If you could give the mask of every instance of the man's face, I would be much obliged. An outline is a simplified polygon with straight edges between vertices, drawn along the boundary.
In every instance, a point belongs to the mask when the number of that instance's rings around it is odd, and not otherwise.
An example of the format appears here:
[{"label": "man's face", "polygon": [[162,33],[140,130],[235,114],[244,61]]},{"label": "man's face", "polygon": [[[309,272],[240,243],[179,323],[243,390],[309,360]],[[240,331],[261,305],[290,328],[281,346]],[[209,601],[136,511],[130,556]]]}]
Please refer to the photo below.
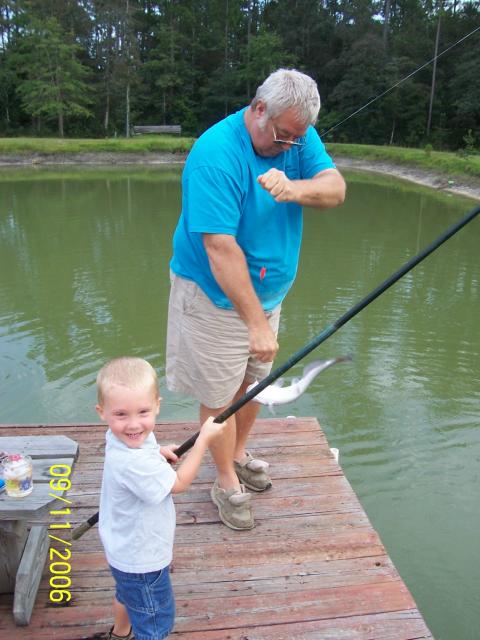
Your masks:
[{"label": "man's face", "polygon": [[[305,135],[308,125],[298,120],[297,114],[295,108],[290,108],[272,118],[267,116],[265,105],[260,99],[253,111],[253,119],[250,134],[255,151],[261,156],[266,157],[274,157],[291,148],[290,141],[294,142]],[[282,140],[287,142],[280,144],[274,140]]]}]

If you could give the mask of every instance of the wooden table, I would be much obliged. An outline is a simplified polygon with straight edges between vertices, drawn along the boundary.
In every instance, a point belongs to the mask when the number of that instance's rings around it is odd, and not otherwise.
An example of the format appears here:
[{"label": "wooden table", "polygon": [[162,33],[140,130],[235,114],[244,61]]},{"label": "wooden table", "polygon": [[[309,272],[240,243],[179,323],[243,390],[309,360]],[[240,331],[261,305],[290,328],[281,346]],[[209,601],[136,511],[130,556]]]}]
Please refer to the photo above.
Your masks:
[{"label": "wooden table", "polygon": [[[23,498],[9,498],[4,491],[0,496],[0,593],[14,593],[13,615],[17,625],[23,626],[29,623],[49,547],[49,523],[54,519],[58,524],[62,518],[57,515],[53,518],[49,511],[64,509],[67,505],[59,499],[69,492],[58,488],[54,489],[49,485],[52,479],[59,479],[51,475],[51,465],[67,465],[72,468],[78,456],[78,444],[68,437],[61,435],[53,436],[32,436],[0,437],[0,451],[28,455],[32,458],[34,487],[31,494]],[[54,470],[62,473],[63,469],[68,470],[68,466]],[[69,518],[63,518],[64,523]]]}]

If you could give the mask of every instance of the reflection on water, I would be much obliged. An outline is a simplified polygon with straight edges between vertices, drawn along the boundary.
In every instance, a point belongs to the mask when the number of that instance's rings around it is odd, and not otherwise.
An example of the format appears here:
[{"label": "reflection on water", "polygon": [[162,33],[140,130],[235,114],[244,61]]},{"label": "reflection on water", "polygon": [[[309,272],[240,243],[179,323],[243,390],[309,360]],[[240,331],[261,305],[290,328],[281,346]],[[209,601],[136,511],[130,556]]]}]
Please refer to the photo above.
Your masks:
[{"label": "reflection on water", "polygon": [[[95,373],[105,358],[127,351],[147,355],[161,368],[163,364],[164,303],[167,293],[168,260],[174,219],[173,212],[179,209],[178,173],[163,180],[122,179],[80,180],[47,180],[43,182],[6,182],[0,185],[2,193],[2,210],[0,218],[2,280],[0,285],[2,378],[12,381],[14,389],[2,385],[2,421],[54,421],[92,419],[92,385]],[[28,394],[28,404],[20,398]]]},{"label": "reflection on water", "polygon": [[[478,384],[480,340],[480,268],[478,260],[479,220],[475,220],[324,343],[309,359],[352,353],[355,360],[322,373],[297,402],[278,410],[278,415],[317,416],[332,446],[339,447],[342,465],[437,639],[471,640],[477,637],[480,619],[476,601],[478,560],[480,439],[480,390]],[[166,391],[164,383],[164,347],[171,238],[180,206],[179,170],[158,168],[147,171],[56,174],[4,174],[0,191],[0,422],[95,422],[94,378],[105,359],[128,352],[148,358],[160,373],[164,419],[196,419],[196,407],[190,399]],[[279,338],[278,365],[345,312],[473,206],[471,201],[446,197],[399,182],[350,173],[347,205],[333,212],[306,211],[304,244],[297,282],[285,302]],[[298,364],[290,375],[300,375],[304,363]]]}]

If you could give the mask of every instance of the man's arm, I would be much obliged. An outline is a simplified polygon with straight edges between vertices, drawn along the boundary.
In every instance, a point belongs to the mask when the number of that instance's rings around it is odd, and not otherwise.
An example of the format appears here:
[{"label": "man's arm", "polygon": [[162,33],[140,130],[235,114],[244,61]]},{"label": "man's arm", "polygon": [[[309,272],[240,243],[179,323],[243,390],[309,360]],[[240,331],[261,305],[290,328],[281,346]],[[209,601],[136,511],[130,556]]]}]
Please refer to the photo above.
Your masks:
[{"label": "man's arm", "polygon": [[250,353],[263,362],[269,362],[273,360],[278,350],[278,345],[275,335],[270,326],[264,311],[253,287],[244,254],[234,236],[225,234],[211,234],[203,233],[203,241],[212,272],[218,284],[229,299],[248,328],[250,347]]},{"label": "man's arm", "polygon": [[321,171],[310,179],[302,180],[290,180],[281,170],[271,169],[257,178],[259,184],[274,197],[277,202],[295,202],[301,205],[318,208],[331,208],[343,203],[345,198],[346,186],[343,178],[337,170],[332,168]]}]

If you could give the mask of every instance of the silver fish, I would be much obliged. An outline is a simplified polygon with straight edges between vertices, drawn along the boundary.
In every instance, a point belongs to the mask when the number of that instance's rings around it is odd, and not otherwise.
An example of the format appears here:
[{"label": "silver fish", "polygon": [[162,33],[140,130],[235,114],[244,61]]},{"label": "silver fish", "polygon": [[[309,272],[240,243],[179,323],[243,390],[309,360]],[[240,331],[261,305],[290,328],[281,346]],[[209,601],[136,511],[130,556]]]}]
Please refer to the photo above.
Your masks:
[{"label": "silver fish", "polygon": [[[290,403],[294,401],[302,395],[317,375],[324,371],[331,366],[338,363],[352,360],[352,356],[348,355],[329,359],[313,361],[304,367],[302,377],[300,378],[294,378],[289,386],[284,387],[284,380],[280,378],[263,390],[256,396],[252,400],[267,406],[273,413],[273,406]],[[247,387],[247,392],[258,385],[258,381],[256,381]]]}]

